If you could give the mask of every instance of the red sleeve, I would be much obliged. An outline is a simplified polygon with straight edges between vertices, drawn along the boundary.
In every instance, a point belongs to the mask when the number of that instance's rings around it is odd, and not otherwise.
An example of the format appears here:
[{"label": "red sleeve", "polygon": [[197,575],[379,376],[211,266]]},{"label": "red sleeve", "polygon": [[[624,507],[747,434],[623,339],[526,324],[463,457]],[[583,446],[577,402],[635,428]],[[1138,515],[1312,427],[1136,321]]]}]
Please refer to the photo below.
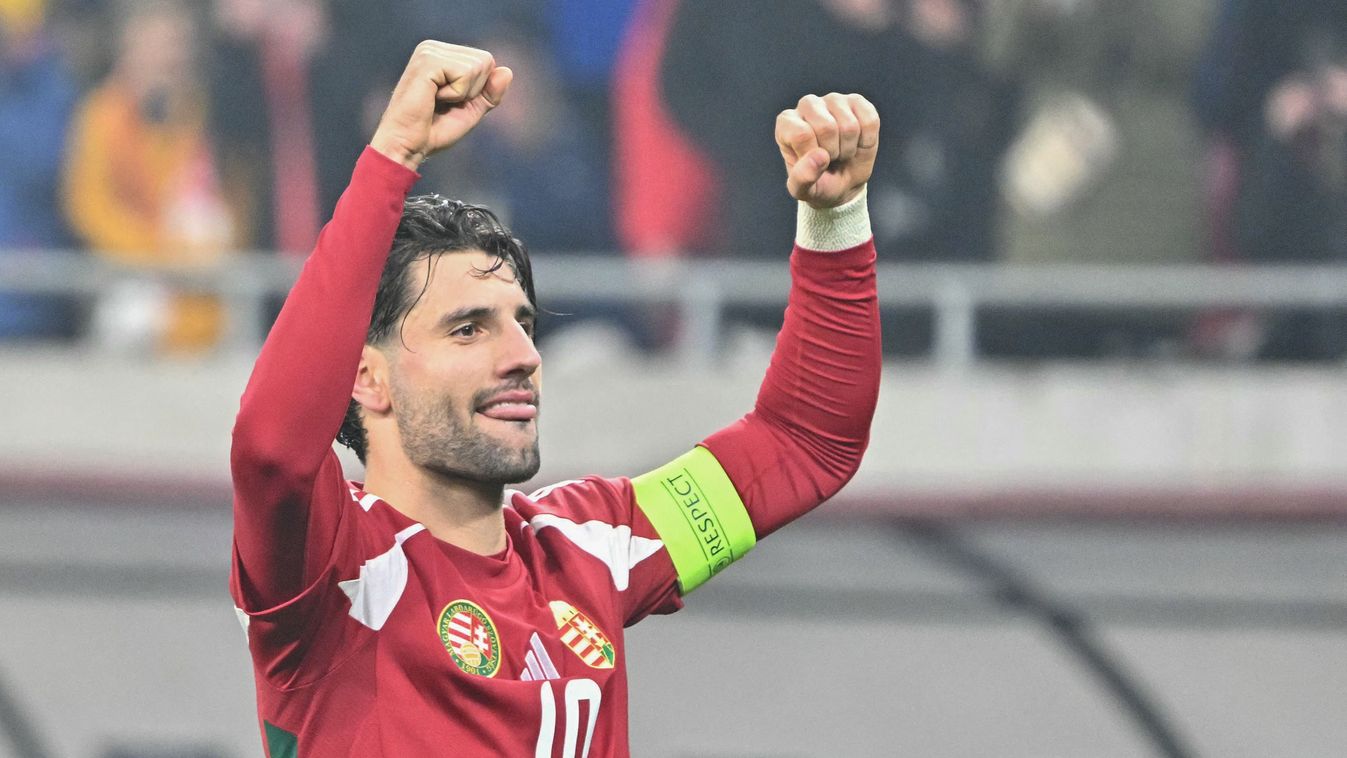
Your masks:
[{"label": "red sleeve", "polygon": [[878,396],[881,354],[875,271],[875,249],[872,241],[840,252],[818,252],[796,247],[791,258],[792,284],[784,324],[753,412],[703,442],[724,468],[744,502],[760,539],[836,494],[856,473],[868,442],[870,426]]},{"label": "red sleeve", "polygon": [[233,432],[231,467],[234,486],[235,601],[251,613],[296,599],[331,563],[347,490],[332,445],[348,405],[382,270],[401,216],[403,201],[418,175],[367,147],[347,188],[306,263],[262,349],[243,396]]}]

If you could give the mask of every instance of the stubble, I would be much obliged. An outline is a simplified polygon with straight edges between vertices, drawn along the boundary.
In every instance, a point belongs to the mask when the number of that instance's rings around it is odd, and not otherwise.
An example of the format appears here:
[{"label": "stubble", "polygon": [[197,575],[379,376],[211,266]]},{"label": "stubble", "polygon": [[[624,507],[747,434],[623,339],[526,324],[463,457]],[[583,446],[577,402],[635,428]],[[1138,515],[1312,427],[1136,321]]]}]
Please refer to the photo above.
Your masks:
[{"label": "stubble", "polygon": [[[502,389],[496,388],[477,393],[466,408],[459,408],[450,398],[422,396],[395,385],[394,409],[405,452],[412,462],[448,477],[486,484],[502,486],[526,481],[536,475],[541,465],[536,431],[530,444],[511,445],[493,437],[477,425],[475,409]],[[526,384],[523,388],[534,389]]]}]

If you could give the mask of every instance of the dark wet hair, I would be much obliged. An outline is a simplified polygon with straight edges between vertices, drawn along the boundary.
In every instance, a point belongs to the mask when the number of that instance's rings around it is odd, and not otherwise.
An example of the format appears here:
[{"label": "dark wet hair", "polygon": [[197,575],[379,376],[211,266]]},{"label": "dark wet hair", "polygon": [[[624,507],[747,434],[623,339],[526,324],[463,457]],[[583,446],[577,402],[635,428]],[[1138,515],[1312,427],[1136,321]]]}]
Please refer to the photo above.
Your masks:
[{"label": "dark wet hair", "polygon": [[[365,343],[372,346],[384,345],[396,332],[401,340],[401,329],[407,315],[424,294],[429,284],[432,268],[427,266],[425,280],[416,288],[408,272],[416,262],[424,259],[432,262],[441,254],[471,250],[480,250],[496,258],[494,264],[482,273],[491,273],[506,265],[520,284],[530,304],[538,308],[528,250],[488,208],[433,195],[408,198],[379,282],[374,308]],[[359,404],[352,398],[336,440],[353,450],[363,464],[366,458],[367,441]]]}]

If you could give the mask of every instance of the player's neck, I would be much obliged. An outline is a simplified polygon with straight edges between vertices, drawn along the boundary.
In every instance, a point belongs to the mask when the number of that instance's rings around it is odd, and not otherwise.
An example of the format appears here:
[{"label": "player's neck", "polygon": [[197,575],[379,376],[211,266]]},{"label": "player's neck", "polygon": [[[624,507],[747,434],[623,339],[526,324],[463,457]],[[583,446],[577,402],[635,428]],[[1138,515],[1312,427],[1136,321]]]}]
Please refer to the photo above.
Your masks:
[{"label": "player's neck", "polygon": [[422,524],[436,538],[481,555],[494,555],[505,549],[506,541],[502,504],[503,485],[468,481],[448,476],[412,465],[400,472],[377,466],[372,459],[366,473],[365,488],[408,517]]}]

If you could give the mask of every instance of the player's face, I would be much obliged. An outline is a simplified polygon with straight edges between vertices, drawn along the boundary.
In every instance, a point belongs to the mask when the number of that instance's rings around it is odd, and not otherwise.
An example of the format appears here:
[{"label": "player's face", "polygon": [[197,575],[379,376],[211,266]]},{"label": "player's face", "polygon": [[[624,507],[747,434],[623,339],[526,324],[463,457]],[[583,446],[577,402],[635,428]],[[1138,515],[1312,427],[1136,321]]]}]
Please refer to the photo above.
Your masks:
[{"label": "player's face", "polygon": [[388,347],[391,397],[403,448],[413,463],[454,478],[493,484],[518,483],[533,477],[539,466],[537,417],[540,399],[536,379],[541,359],[533,343],[534,309],[508,266],[484,273],[497,263],[494,257],[478,251],[447,253],[417,264],[408,272],[414,292],[430,277],[425,293],[407,316],[400,341],[395,332]]}]

